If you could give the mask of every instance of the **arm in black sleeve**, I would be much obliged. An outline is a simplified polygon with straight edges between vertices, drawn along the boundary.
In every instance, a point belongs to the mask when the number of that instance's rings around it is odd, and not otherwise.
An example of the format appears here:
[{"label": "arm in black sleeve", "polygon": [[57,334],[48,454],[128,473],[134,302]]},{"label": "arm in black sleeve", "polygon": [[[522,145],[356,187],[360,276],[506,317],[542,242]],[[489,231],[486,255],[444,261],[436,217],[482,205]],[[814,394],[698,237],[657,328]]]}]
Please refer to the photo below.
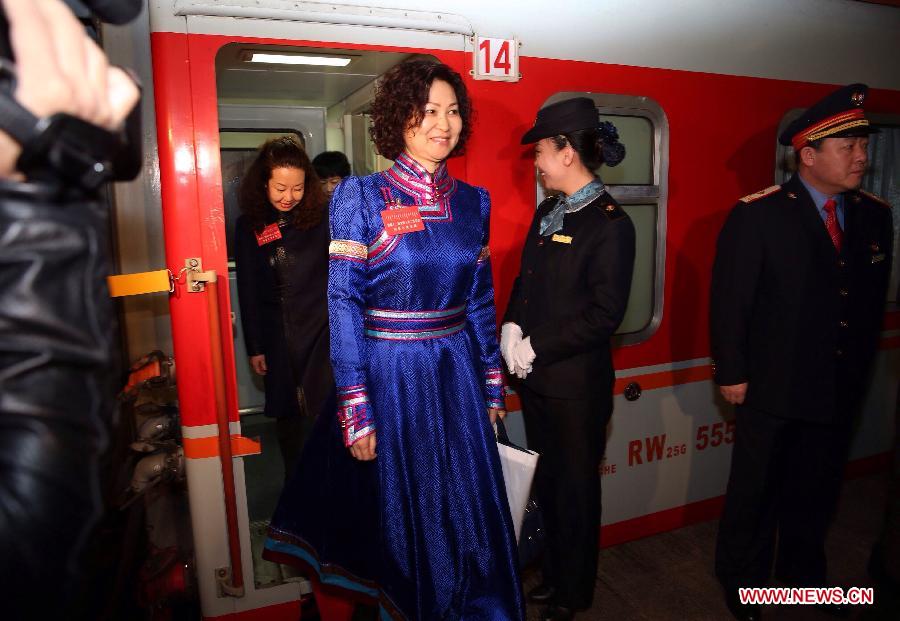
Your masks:
[{"label": "arm in black sleeve", "polygon": [[531,339],[531,344],[541,364],[550,364],[594,349],[610,339],[623,319],[629,296],[635,255],[635,230],[630,218],[622,217],[606,223],[599,235],[588,266],[585,287],[590,293],[590,303],[586,308],[560,320],[542,324],[527,334]]},{"label": "arm in black sleeve", "polygon": [[249,357],[265,353],[262,349],[262,333],[260,325],[262,315],[260,308],[259,276],[257,272],[258,257],[261,250],[256,241],[250,222],[243,216],[238,220],[235,230],[235,256],[236,278],[238,293],[238,300],[241,316],[241,321],[246,349]]},{"label": "arm in black sleeve", "polygon": [[717,384],[727,386],[748,382],[748,335],[752,310],[762,263],[761,240],[752,217],[753,204],[739,203],[730,213],[719,235],[711,282],[710,307],[711,350],[715,368],[714,379]]},{"label": "arm in black sleeve", "polygon": [[[525,319],[522,315],[522,308],[521,301],[522,297],[521,282],[521,272],[514,281],[507,307],[503,318],[500,324],[511,322],[523,327]],[[540,210],[536,211],[531,225],[525,239],[525,246],[536,236],[540,218]],[[520,271],[521,269],[521,258],[520,260]]]}]

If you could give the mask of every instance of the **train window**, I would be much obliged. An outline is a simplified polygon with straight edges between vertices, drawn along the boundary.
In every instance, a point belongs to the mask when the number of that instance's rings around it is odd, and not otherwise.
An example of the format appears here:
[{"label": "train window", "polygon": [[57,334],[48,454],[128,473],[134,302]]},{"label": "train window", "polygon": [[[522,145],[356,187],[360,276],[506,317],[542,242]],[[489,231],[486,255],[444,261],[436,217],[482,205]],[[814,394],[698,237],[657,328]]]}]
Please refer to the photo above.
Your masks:
[{"label": "train window", "polygon": [[[612,194],[632,219],[637,233],[636,256],[630,295],[624,319],[617,332],[617,344],[634,344],[645,340],[653,334],[661,321],[664,279],[668,152],[668,122],[662,108],[654,101],[646,97],[641,97],[578,92],[560,92],[549,98],[546,104],[577,96],[589,97],[594,100],[602,119],[614,123],[627,150],[627,156],[618,167],[602,167],[597,171]],[[543,189],[537,181],[537,202],[546,198]]]},{"label": "train window", "polygon": [[603,181],[610,185],[653,185],[653,126],[649,119],[636,116],[608,115],[601,115],[602,120],[612,122],[620,133],[620,138],[627,149],[627,156],[618,166],[611,168],[607,167],[602,172]]},{"label": "train window", "polygon": [[[897,310],[900,285],[900,254],[897,250],[900,239],[900,116],[874,113],[867,113],[868,120],[881,131],[870,136],[868,153],[869,157],[869,167],[861,188],[883,198],[892,205],[894,229],[894,255],[887,298],[887,307]],[[775,182],[779,184],[784,183],[795,171],[793,148],[776,143],[776,157]],[[801,113],[802,109],[794,109],[785,114],[778,128],[778,136],[788,124]]]}]

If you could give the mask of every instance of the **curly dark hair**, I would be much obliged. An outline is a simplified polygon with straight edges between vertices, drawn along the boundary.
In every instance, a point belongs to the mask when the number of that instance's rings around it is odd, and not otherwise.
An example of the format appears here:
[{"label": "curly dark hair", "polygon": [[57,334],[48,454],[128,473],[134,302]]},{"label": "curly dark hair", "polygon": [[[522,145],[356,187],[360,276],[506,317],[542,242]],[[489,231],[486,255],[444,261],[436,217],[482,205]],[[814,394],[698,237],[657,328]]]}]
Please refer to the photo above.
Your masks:
[{"label": "curly dark hair", "polygon": [[324,216],[327,200],[316,172],[306,152],[297,140],[289,136],[283,136],[268,140],[260,147],[256,158],[241,181],[239,192],[239,204],[242,212],[249,217],[256,231],[261,231],[272,219],[271,215],[274,208],[270,204],[267,187],[274,168],[299,168],[305,172],[304,191],[300,203],[293,209],[294,215],[293,223],[299,230],[307,230],[319,224]]},{"label": "curly dark hair", "polygon": [[452,87],[456,96],[462,121],[462,129],[457,144],[449,156],[453,157],[464,153],[464,149],[471,132],[471,121],[473,112],[470,99],[460,74],[444,64],[431,60],[412,60],[398,64],[383,75],[376,88],[370,112],[372,120],[371,136],[380,155],[392,160],[405,150],[405,134],[408,129],[421,124],[433,80],[442,80]]}]

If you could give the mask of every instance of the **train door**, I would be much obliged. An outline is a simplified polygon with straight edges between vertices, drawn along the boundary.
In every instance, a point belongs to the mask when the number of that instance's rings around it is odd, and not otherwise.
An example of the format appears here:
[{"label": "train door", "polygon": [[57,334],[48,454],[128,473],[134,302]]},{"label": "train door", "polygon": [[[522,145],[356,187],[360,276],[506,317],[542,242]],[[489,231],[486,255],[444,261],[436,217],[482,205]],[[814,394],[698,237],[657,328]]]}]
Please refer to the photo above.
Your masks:
[{"label": "train door", "polygon": [[[180,19],[159,18],[152,37],[167,262],[216,274],[218,303],[209,293],[213,287],[179,288],[171,303],[174,348],[179,367],[180,399],[199,588],[204,617],[252,618],[265,610],[266,619],[295,618],[303,581],[259,557],[265,529],[283,485],[284,472],[272,422],[263,416],[261,385],[248,368],[239,326],[240,307],[232,285],[234,264],[230,246],[238,210],[235,191],[258,145],[271,135],[289,133],[300,137],[311,157],[323,150],[345,151],[356,175],[384,169],[391,163],[376,155],[368,138],[366,109],[376,79],[394,64],[417,54],[428,54],[465,73],[465,37],[459,32],[429,32],[413,20],[402,37],[405,47],[392,45],[400,37],[383,21],[363,26],[353,22],[369,18],[349,16],[343,24],[316,24],[272,14],[251,21],[217,16],[212,6],[201,2],[194,15],[188,2]],[[223,449],[215,419],[224,412],[231,440]],[[347,59],[345,67],[312,66],[312,57]],[[451,163],[453,175],[465,179],[465,157]],[[233,485],[225,472],[226,461],[233,465]],[[230,447],[234,459],[221,459]],[[389,20],[413,19],[389,14]]]},{"label": "train door", "polygon": [[[275,509],[285,476],[291,468],[279,450],[281,440],[275,420],[263,414],[264,396],[261,390],[261,377],[252,373],[244,345],[240,319],[241,305],[236,285],[233,245],[234,224],[240,212],[236,194],[243,175],[264,140],[277,135],[291,134],[302,144],[311,158],[324,151],[339,151],[347,154],[353,173],[363,175],[385,169],[391,163],[375,153],[368,132],[368,108],[375,82],[384,71],[413,55],[406,53],[315,47],[293,47],[234,43],[221,48],[216,57],[217,92],[220,135],[220,150],[229,271],[229,291],[232,313],[238,405],[243,435],[261,438],[261,454],[243,460],[255,588],[265,588],[296,580],[304,591],[306,582],[293,576],[289,568],[263,560],[260,555],[269,520]],[[303,422],[293,431],[305,431],[309,421]],[[333,66],[311,63],[338,63]],[[269,62],[253,62],[255,57]]]}]

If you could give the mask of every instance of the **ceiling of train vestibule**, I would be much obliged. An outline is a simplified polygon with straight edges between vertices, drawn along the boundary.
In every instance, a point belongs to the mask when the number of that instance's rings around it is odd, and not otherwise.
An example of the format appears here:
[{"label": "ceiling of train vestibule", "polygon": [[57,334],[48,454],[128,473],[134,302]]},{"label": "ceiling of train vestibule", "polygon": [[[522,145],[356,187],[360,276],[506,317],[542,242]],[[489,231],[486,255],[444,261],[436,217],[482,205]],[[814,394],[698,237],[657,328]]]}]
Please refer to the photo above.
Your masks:
[{"label": "ceiling of train vestibule", "polygon": [[[232,44],[221,49],[216,60],[217,87],[220,100],[269,100],[273,103],[286,102],[309,105],[330,106],[342,100],[374,80],[394,65],[411,55],[400,53],[376,52],[362,50],[340,50],[321,48],[303,48],[279,46],[255,46],[244,44]],[[279,54],[292,54],[351,57],[351,62],[345,67],[251,63],[246,60],[252,51]]]}]

